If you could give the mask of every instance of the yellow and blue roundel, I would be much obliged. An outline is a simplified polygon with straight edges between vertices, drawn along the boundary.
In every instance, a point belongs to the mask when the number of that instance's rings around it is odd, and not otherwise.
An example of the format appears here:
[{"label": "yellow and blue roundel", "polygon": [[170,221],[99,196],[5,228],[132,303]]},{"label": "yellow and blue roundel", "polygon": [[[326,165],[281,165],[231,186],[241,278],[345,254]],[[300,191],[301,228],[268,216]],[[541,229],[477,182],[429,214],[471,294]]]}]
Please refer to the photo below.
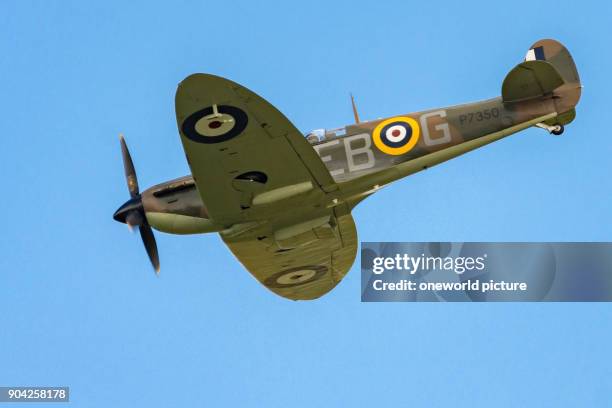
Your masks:
[{"label": "yellow and blue roundel", "polygon": [[414,119],[407,117],[395,117],[383,121],[377,125],[373,132],[373,140],[378,149],[386,154],[395,155],[400,155],[406,153],[416,146],[420,136],[420,129],[418,124]]}]

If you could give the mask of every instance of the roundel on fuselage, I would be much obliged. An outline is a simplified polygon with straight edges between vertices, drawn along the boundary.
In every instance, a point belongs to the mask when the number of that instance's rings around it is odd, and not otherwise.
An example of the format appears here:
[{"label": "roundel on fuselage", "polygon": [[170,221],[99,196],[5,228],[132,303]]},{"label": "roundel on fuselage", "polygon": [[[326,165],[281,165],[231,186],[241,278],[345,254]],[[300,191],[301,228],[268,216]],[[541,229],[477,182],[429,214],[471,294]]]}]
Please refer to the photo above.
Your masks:
[{"label": "roundel on fuselage", "polygon": [[392,155],[400,155],[406,153],[416,146],[420,136],[420,129],[418,124],[414,119],[407,117],[394,117],[380,122],[375,128],[372,136],[374,143],[378,149],[384,153]]}]

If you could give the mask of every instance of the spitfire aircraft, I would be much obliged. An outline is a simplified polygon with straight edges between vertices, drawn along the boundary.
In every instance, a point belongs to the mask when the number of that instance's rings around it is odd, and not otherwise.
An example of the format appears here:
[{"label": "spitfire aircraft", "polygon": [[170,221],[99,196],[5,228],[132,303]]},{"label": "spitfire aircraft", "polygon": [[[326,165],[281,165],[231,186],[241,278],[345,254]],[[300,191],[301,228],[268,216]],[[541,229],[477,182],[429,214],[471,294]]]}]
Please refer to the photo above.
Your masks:
[{"label": "spitfire aircraft", "polygon": [[175,100],[177,124],[191,175],[162,183],[140,192],[133,164],[123,137],[121,143],[126,178],[131,198],[114,213],[114,220],[138,227],[154,269],[159,272],[158,252],[152,229],[175,234],[218,233],[237,258],[259,282],[278,295],[295,300],[315,299],[327,293],[341,281],[355,260],[358,242],[351,210],[361,201],[387,184],[533,126],[542,128],[555,135],[560,135],[575,116],[575,107],[581,95],[581,85],[573,59],[563,45],[553,40],[541,40],[531,46],[524,61],[513,68],[504,79],[500,97],[472,103],[400,115],[372,121],[360,121],[353,101],[355,123],[337,129],[314,131],[305,136],[277,109],[252,91],[227,79],[207,74],[193,74],[179,83]]}]

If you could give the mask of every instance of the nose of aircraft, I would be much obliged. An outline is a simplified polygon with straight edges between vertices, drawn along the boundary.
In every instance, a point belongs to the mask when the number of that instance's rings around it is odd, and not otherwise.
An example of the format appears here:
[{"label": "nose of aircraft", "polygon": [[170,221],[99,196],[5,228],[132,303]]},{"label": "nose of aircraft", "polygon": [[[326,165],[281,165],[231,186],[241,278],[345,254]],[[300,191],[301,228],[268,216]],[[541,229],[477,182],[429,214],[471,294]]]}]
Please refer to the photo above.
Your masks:
[{"label": "nose of aircraft", "polygon": [[120,141],[125,175],[129,192],[131,198],[118,208],[113,215],[114,220],[124,223],[131,227],[137,226],[147,253],[156,273],[159,273],[159,257],[156,242],[151,227],[147,221],[144,207],[142,197],[139,192],[139,188],[135,170],[132,159],[124,139],[120,134]]},{"label": "nose of aircraft", "polygon": [[132,198],[119,207],[113,215],[113,219],[119,222],[124,223],[131,225],[139,225],[143,222],[144,210],[141,198],[140,196],[135,196],[137,197]]}]

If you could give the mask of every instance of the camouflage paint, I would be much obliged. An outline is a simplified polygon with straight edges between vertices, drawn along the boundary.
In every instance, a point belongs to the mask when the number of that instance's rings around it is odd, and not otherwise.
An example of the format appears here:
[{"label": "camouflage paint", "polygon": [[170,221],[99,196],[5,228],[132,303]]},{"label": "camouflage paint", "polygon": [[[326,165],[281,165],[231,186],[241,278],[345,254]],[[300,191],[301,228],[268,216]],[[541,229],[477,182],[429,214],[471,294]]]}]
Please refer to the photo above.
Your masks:
[{"label": "camouflage paint", "polygon": [[[548,125],[569,123],[575,116],[574,108],[580,98],[581,86],[574,63],[566,49],[555,40],[542,40],[535,43],[527,54],[527,59],[543,58],[554,67],[563,80],[563,84],[551,91],[522,101],[510,102],[504,101],[504,96],[477,102],[399,115],[372,121],[363,122],[326,132],[323,138],[307,137],[313,148],[319,155],[339,188],[333,197],[334,203],[351,200],[351,208],[364,197],[374,192],[382,185],[368,183],[369,178],[376,181],[379,174],[433,153],[450,153],[442,159],[434,160],[434,164],[456,156],[452,149],[505,130],[512,129],[535,119],[545,117]],[[142,193],[143,205],[152,226],[165,232],[178,233],[193,233],[219,231],[227,227],[209,222],[193,227],[185,227],[185,217],[209,219],[192,176],[186,176],[150,188]],[[529,78],[529,66],[518,65],[508,76],[504,82],[516,87],[512,81],[522,72]],[[381,132],[386,125],[392,125],[386,141],[391,147],[381,142]],[[401,146],[402,132],[407,129],[413,133],[405,138],[411,146]],[[175,221],[170,217],[149,216],[150,213],[182,216]],[[398,171],[398,176],[379,178],[389,182],[406,175]],[[358,182],[350,192],[345,194],[343,187],[350,185],[352,181]],[[460,152],[470,151],[472,147]]]}]

